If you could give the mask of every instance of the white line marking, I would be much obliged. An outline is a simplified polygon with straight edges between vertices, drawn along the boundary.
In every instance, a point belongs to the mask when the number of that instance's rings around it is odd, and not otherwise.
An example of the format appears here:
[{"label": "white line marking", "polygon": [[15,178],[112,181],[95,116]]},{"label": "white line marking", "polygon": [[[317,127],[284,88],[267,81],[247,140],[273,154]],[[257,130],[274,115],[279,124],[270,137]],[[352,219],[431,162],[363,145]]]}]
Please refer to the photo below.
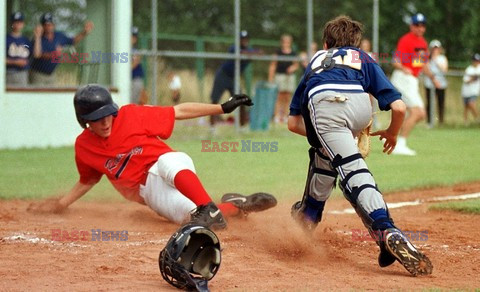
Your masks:
[{"label": "white line marking", "polygon": [[0,238],[2,240],[9,242],[25,242],[35,244],[47,244],[59,246],[80,247],[85,248],[89,246],[85,245],[78,244],[74,242],[66,242],[49,240],[44,238],[38,237],[34,235],[30,235],[29,233],[21,233],[19,234],[15,234],[11,236],[7,237]]},{"label": "white line marking", "polygon": [[[468,194],[452,196],[448,196],[434,197],[432,198],[419,200],[403,202],[391,203],[387,203],[388,208],[391,209],[399,208],[407,206],[413,206],[420,205],[424,203],[433,202],[445,201],[454,200],[465,200],[469,199],[480,198],[480,193],[475,193],[471,194]],[[343,210],[334,210],[327,213],[331,214],[355,214],[355,210],[352,208],[348,208]]]},{"label": "white line marking", "polygon": [[[44,238],[38,237],[27,232],[28,233],[20,233],[9,236],[4,237],[0,237],[0,240],[7,242],[18,243],[24,242],[34,244],[45,244],[57,246],[78,247],[86,248],[91,246],[83,244],[78,244],[77,241],[57,241],[51,240]],[[165,244],[168,240],[168,238],[157,240],[135,241],[128,240],[121,243],[117,242],[116,245],[119,246],[140,246],[149,244],[160,245]],[[94,242],[89,240],[86,242]],[[136,234],[141,234],[140,232]]]}]

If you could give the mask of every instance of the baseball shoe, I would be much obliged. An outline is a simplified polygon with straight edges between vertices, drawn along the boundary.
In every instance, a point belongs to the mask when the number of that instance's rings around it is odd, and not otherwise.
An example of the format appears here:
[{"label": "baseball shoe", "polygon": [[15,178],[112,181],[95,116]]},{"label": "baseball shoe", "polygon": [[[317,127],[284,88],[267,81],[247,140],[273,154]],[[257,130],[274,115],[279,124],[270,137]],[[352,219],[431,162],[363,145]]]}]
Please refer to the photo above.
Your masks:
[{"label": "baseball shoe", "polygon": [[227,193],[222,196],[221,201],[223,203],[230,203],[242,211],[243,215],[247,215],[251,212],[258,212],[263,211],[276,206],[277,202],[276,198],[272,195],[267,193],[259,192],[246,196],[236,193]]},{"label": "baseball shoe", "polygon": [[385,244],[381,243],[379,243],[380,249],[380,253],[378,257],[378,263],[381,268],[386,267],[391,265],[396,261],[396,257],[394,256],[386,249]]},{"label": "baseball shoe", "polygon": [[406,236],[399,230],[395,228],[391,228],[384,231],[384,239],[385,249],[389,252],[404,266],[406,270],[414,276],[423,275],[427,275],[432,274],[433,266],[429,258],[416,249],[410,242]]},{"label": "baseball shoe", "polygon": [[416,151],[415,151],[411,149],[407,146],[405,145],[406,146],[401,145],[397,145],[392,152],[392,154],[399,155],[414,156],[417,154]]},{"label": "baseball shoe", "polygon": [[302,201],[298,201],[292,205],[291,210],[291,215],[295,222],[297,222],[304,231],[308,233],[313,233],[313,232],[319,223],[321,219],[321,216],[317,222],[314,222],[303,213],[302,205]]},{"label": "baseball shoe", "polygon": [[219,208],[212,202],[205,205],[196,206],[198,207],[192,211],[191,215],[191,219],[189,223],[190,224],[198,225],[210,228],[216,230],[223,229],[227,227],[227,223],[222,214]]}]

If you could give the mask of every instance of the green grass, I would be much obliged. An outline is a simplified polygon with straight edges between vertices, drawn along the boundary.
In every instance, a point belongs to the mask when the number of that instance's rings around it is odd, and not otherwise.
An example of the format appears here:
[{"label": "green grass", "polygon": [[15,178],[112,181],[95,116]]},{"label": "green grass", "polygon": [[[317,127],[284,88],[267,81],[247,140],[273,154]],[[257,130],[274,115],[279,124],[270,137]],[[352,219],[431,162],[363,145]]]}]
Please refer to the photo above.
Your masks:
[{"label": "green grass", "polygon": [[480,214],[480,199],[476,199],[474,200],[470,200],[454,202],[441,203],[435,204],[429,207],[429,209],[436,210],[452,210],[464,213],[479,214]]},{"label": "green grass", "polygon": [[[223,142],[237,142],[241,143],[241,139],[259,142],[278,142],[278,152],[202,152],[202,139],[209,139],[208,127],[198,126],[195,120],[177,124],[174,134],[167,142],[174,149],[188,153],[194,161],[198,175],[206,188],[214,198],[219,198],[224,192],[233,192],[250,193],[258,191],[271,192],[281,199],[289,199],[300,198],[303,192],[308,160],[307,154],[308,144],[304,138],[290,133],[286,129],[278,127],[266,132],[235,132],[232,126],[223,126],[219,128],[218,136],[212,141]],[[372,151],[367,162],[381,190],[387,192],[423,187],[438,186],[480,180],[480,156],[477,151],[480,139],[478,127],[441,128],[429,130],[423,125],[419,125],[413,132],[408,144],[419,153],[414,157],[397,156],[381,154],[381,144],[375,137],[372,141]],[[74,161],[74,152],[72,146],[62,148],[44,149],[0,150],[0,198],[7,199],[42,198],[66,192],[77,181],[78,177]],[[105,178],[86,196],[86,199],[103,200],[123,200]],[[338,187],[333,194],[340,194]]]}]

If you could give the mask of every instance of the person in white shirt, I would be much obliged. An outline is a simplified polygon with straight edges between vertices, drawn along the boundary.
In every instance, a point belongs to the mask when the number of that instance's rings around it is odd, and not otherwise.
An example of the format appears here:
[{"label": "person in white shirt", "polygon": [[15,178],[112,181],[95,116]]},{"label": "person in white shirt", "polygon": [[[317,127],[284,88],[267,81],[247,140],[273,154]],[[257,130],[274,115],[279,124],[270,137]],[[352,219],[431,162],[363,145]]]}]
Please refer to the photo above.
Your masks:
[{"label": "person in white shirt", "polygon": [[[426,91],[427,113],[431,112],[430,111],[430,106],[434,106],[430,104],[430,94],[431,90],[435,89],[436,101],[437,99],[439,125],[444,123],[445,103],[445,93],[448,83],[445,75],[448,70],[448,61],[447,57],[443,53],[442,43],[438,40],[432,40],[429,45],[430,49],[430,59],[423,70],[431,72],[424,79],[424,83]],[[427,120],[430,125],[430,121],[431,122],[429,113],[427,115]]]},{"label": "person in white shirt", "polygon": [[478,112],[476,108],[476,100],[480,92],[480,53],[475,53],[472,58],[472,64],[466,68],[465,73],[463,77],[463,83],[461,92],[464,102],[464,121],[466,125],[468,122],[468,112],[470,111],[476,121],[478,118]]}]

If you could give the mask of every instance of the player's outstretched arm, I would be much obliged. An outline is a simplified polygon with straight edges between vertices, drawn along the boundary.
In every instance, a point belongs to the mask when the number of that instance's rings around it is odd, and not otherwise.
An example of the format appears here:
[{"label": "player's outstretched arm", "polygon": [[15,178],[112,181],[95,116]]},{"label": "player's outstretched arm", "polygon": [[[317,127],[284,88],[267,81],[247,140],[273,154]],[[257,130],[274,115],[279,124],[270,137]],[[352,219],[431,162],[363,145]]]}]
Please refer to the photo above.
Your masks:
[{"label": "player's outstretched arm", "polygon": [[288,123],[287,121],[288,127],[288,128],[290,131],[303,136],[306,136],[306,130],[303,118],[301,115],[297,115],[293,116],[291,114],[288,118]]},{"label": "player's outstretched arm", "polygon": [[62,197],[50,198],[38,203],[31,203],[27,210],[36,213],[59,213],[66,209],[70,205],[88,192],[95,184],[88,185],[77,182],[74,186],[69,192],[68,194]]},{"label": "player's outstretched arm", "polygon": [[385,130],[378,131],[370,134],[373,136],[379,136],[380,141],[381,140],[385,139],[384,144],[384,148],[383,153],[391,154],[394,149],[396,145],[397,139],[398,134],[403,123],[406,111],[406,106],[404,102],[400,100],[396,100],[390,104],[390,108],[392,112],[391,115],[391,122],[389,127]]},{"label": "player's outstretched arm", "polygon": [[211,115],[217,115],[225,113],[230,113],[234,110],[241,105],[251,106],[253,104],[251,100],[247,95],[243,94],[239,94],[233,96],[226,102],[220,105],[216,104],[194,103],[182,103],[174,106],[175,114],[175,119],[179,120],[188,119]]}]

